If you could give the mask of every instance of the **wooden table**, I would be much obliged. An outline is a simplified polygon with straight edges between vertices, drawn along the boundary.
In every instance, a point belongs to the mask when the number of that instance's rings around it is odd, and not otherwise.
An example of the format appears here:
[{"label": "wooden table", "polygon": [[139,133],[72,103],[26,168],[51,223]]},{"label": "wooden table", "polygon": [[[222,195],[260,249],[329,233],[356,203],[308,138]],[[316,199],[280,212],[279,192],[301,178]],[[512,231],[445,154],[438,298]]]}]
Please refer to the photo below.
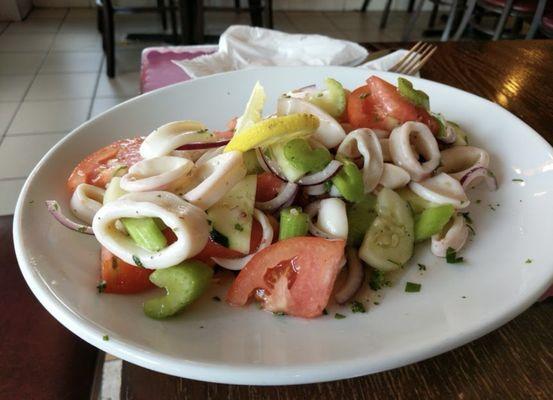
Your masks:
[{"label": "wooden table", "polygon": [[[172,377],[147,370],[127,363],[123,364],[121,398],[130,399],[403,399],[413,398],[434,399],[551,399],[553,392],[553,302],[551,298],[535,305],[510,323],[480,339],[453,351],[413,365],[365,377],[320,384],[272,387],[255,387],[213,384]],[[38,304],[24,284],[15,261],[11,235],[11,217],[0,217],[0,309],[0,353],[2,361],[0,372],[0,399],[86,399],[91,389],[96,351],[56,323]],[[439,50],[422,71],[423,77],[454,86],[497,102],[524,120],[553,144],[553,42],[553,41],[439,43]],[[366,46],[372,50],[384,48],[389,45]]]}]

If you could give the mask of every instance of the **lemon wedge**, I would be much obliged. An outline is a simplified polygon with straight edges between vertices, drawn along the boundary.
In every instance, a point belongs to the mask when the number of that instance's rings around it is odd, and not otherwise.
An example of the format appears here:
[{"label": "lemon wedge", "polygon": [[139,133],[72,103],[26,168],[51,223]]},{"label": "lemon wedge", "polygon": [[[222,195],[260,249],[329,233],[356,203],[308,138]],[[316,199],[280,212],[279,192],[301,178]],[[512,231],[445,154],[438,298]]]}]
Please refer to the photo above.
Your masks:
[{"label": "lemon wedge", "polygon": [[239,135],[235,135],[227,145],[224,150],[226,152],[237,150],[238,151],[245,152],[256,147],[267,146],[280,141],[290,140],[299,137],[306,137],[313,133],[319,126],[319,121],[317,117],[311,114],[300,113],[270,118],[258,122],[242,130]]}]

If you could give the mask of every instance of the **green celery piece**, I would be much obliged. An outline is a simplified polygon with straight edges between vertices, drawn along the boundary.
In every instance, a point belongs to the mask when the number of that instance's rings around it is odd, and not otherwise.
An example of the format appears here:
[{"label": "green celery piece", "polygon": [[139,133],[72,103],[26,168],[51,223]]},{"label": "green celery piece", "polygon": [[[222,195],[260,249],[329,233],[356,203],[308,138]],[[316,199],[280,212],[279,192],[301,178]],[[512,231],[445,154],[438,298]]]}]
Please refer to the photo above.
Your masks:
[{"label": "green celery piece", "polygon": [[343,166],[337,174],[332,179],[333,184],[345,199],[351,202],[357,202],[363,199],[364,193],[364,187],[362,174],[361,172],[354,163],[345,159],[343,160]]},{"label": "green celery piece", "polygon": [[421,241],[427,239],[436,234],[439,233],[452,217],[455,211],[454,206],[447,204],[425,209],[415,220],[415,225],[414,232],[416,241]]},{"label": "green celery piece", "polygon": [[155,252],[159,251],[167,246],[167,240],[153,218],[149,217],[143,217],[141,218],[122,218],[121,221],[123,225],[131,237],[139,247],[149,251]]},{"label": "green celery piece", "polygon": [[432,203],[422,198],[416,194],[407,187],[406,187],[396,190],[396,191],[404,200],[408,202],[414,214],[418,214],[428,208],[435,206],[435,203]]},{"label": "green celery piece", "polygon": [[333,117],[338,117],[343,114],[346,106],[346,93],[341,83],[331,78],[326,78],[325,82],[327,89],[321,92],[315,94],[309,98],[309,102],[317,106],[325,111]]},{"label": "green celery piece", "polygon": [[282,210],[280,214],[279,240],[282,240],[294,237],[302,236],[306,236],[308,231],[309,221],[309,216],[305,213],[303,213],[301,207],[294,207]]},{"label": "green celery piece", "polygon": [[201,296],[208,287],[213,275],[213,270],[205,264],[199,261],[189,260],[172,267],[156,270],[151,274],[149,278],[152,283],[161,288],[165,288],[166,292],[165,296],[154,298],[146,301],[143,306],[144,313],[149,317],[156,319],[161,319],[169,317],[177,313]]},{"label": "green celery piece", "polygon": [[321,148],[311,149],[311,148],[307,140],[303,139],[294,139],[284,144],[283,152],[286,159],[293,167],[306,173],[312,173],[320,171],[324,169],[332,159],[332,156],[326,148]]},{"label": "green celery piece", "polygon": [[398,80],[398,88],[399,92],[402,96],[406,98],[412,103],[417,106],[421,107],[427,110],[429,109],[429,98],[427,94],[423,91],[414,89],[414,88],[411,82],[405,78],[399,77]]},{"label": "green celery piece", "polygon": [[443,138],[447,136],[446,127],[447,122],[446,121],[442,114],[438,113],[431,113],[438,123],[440,128],[439,127],[438,138]]},{"label": "green celery piece", "polygon": [[348,234],[347,243],[349,246],[359,247],[364,239],[365,234],[370,227],[377,215],[375,210],[376,200],[376,196],[367,193],[359,202],[347,205]]}]

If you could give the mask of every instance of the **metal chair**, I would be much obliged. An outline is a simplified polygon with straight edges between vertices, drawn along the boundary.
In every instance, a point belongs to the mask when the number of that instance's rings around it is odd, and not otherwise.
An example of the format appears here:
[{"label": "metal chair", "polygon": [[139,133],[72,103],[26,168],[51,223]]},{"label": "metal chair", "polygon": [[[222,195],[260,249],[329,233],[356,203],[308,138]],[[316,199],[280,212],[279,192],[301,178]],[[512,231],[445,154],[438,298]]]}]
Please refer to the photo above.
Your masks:
[{"label": "metal chair", "polygon": [[[450,7],[445,27],[440,39],[441,41],[445,41],[449,40],[453,27],[453,25],[456,19],[460,4],[460,0],[452,0],[448,1],[444,0],[430,0],[433,4],[433,9],[429,21],[429,27],[434,27],[440,5],[446,5]],[[415,25],[421,13],[424,4],[426,0],[419,0],[413,13],[405,29],[402,37],[402,41],[409,41]]]},{"label": "metal chair", "polygon": [[107,76],[111,78],[115,76],[115,32],[114,15],[118,13],[124,14],[147,13],[159,13],[160,15],[163,28],[166,29],[167,25],[167,12],[169,12],[172,30],[172,41],[176,43],[178,38],[176,15],[176,8],[173,0],[168,0],[168,6],[166,6],[165,0],[157,0],[157,7],[114,7],[112,0],[96,0],[97,8],[97,18],[98,28],[102,35],[102,42],[103,48],[106,58],[106,70]]},{"label": "metal chair", "polygon": [[[384,29],[386,27],[393,0],[387,0],[382,14],[379,26],[380,29]],[[360,9],[361,12],[366,12],[370,2],[370,0],[364,0]],[[407,11],[408,13],[412,13],[413,12],[415,0],[409,0]]]},{"label": "metal chair", "polygon": [[[524,38],[520,33],[524,20],[532,21],[537,14],[542,13],[548,0],[468,0],[466,9],[460,24],[454,36],[454,40],[459,40],[469,24],[478,32],[491,36],[492,40],[497,40],[506,35],[505,26],[510,16],[516,19],[512,31],[508,38]],[[489,28],[484,26],[477,21],[478,18],[486,14],[496,15],[498,18],[497,22],[493,28]],[[532,38],[538,28],[530,29],[532,31]],[[536,25],[539,21],[538,18]]]}]

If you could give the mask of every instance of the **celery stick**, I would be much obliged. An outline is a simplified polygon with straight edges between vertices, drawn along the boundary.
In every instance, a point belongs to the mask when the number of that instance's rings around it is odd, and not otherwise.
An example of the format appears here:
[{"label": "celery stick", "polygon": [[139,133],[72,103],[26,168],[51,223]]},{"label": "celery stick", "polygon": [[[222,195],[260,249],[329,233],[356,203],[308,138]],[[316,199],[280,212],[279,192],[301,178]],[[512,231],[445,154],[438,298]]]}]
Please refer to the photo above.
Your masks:
[{"label": "celery stick", "polygon": [[306,236],[308,231],[309,220],[309,216],[305,213],[303,213],[301,207],[294,207],[292,208],[288,208],[281,211],[280,217],[279,240],[282,240],[294,237],[301,236]]},{"label": "celery stick", "polygon": [[364,193],[364,187],[362,174],[354,163],[347,160],[343,160],[344,164],[342,168],[332,179],[333,184],[345,199],[351,202],[356,202],[362,200]]},{"label": "celery stick", "polygon": [[122,218],[121,221],[127,231],[136,244],[146,250],[154,252],[159,251],[167,246],[167,242],[165,237],[157,225],[153,218],[150,217],[144,218]]},{"label": "celery stick", "polygon": [[447,204],[426,209],[416,218],[414,232],[415,230],[415,241],[421,241],[427,239],[441,231],[453,215],[455,210],[453,206],[449,204]]},{"label": "celery stick", "polygon": [[165,296],[151,299],[146,301],[143,306],[144,313],[149,317],[156,319],[166,318],[175,314],[200,297],[208,287],[213,274],[213,270],[202,262],[189,260],[172,267],[157,270],[152,273],[149,278],[152,283],[159,287],[165,288],[166,292]]}]

